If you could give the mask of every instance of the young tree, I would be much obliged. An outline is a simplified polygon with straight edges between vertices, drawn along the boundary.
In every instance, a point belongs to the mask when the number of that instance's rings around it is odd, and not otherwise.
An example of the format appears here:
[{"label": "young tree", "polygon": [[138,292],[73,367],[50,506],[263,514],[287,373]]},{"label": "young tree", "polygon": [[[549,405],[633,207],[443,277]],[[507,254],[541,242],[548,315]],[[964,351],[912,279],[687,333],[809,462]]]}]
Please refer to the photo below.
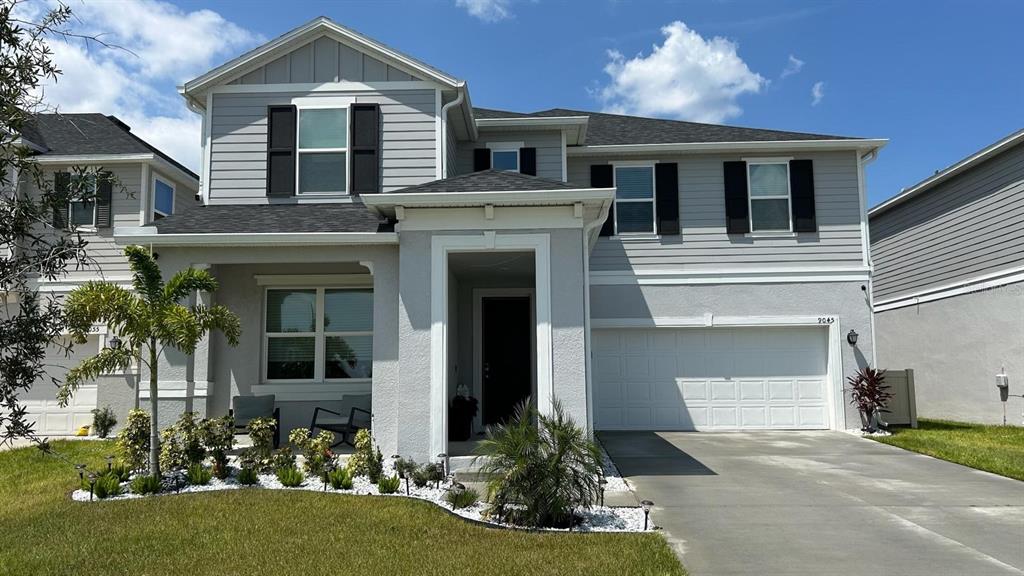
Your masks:
[{"label": "young tree", "polygon": [[64,303],[64,313],[73,338],[79,342],[84,342],[91,326],[98,323],[106,325],[122,341],[119,346],[105,348],[69,371],[57,398],[61,405],[66,405],[76,388],[82,383],[106,373],[116,372],[141,364],[149,370],[151,420],[150,475],[159,476],[158,381],[158,357],[164,348],[172,347],[191,355],[201,338],[210,331],[219,330],[225,335],[230,345],[237,346],[241,323],[236,315],[223,306],[186,305],[181,303],[198,292],[213,293],[217,288],[217,280],[206,271],[189,268],[178,272],[164,284],[158,265],[150,252],[140,246],[129,246],[124,250],[132,271],[132,291],[107,282],[90,282],[72,291]]}]

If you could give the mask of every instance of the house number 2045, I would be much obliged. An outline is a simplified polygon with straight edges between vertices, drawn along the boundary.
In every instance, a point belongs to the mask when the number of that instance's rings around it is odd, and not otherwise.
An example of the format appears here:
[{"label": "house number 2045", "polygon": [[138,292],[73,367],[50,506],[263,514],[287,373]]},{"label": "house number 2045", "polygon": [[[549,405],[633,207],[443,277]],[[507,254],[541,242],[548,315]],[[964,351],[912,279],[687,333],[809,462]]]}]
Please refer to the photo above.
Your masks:
[{"label": "house number 2045", "polygon": [[834,317],[819,317],[818,320],[818,324],[832,324],[836,321]]}]

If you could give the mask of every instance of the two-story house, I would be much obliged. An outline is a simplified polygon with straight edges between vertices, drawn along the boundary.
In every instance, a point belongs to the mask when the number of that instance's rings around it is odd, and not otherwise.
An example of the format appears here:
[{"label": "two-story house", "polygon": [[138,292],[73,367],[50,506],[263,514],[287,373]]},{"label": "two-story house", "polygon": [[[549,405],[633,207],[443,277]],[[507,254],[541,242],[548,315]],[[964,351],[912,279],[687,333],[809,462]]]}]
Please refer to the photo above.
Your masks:
[{"label": "two-story house", "polygon": [[[23,128],[18,143],[30,150],[46,181],[54,187],[67,189],[75,178],[85,178],[93,190],[79,189],[86,197],[54,215],[54,224],[74,231],[86,239],[86,265],[69,269],[66,275],[52,281],[38,279],[35,285],[39,291],[61,296],[88,280],[105,280],[130,287],[130,272],[121,246],[114,244],[115,227],[148,225],[157,220],[184,212],[196,205],[195,196],[200,188],[198,175],[137,136],[118,118],[97,113],[49,113],[32,115]],[[119,417],[138,402],[135,385],[136,373],[106,375],[78,390],[68,407],[60,407],[55,400],[56,390],[49,378],[36,383],[22,399],[28,414],[36,423],[36,432],[43,435],[69,434],[92,423],[91,410],[104,404],[123,408]],[[69,356],[55,346],[46,357],[47,375],[60,379],[65,372],[106,345],[108,335],[105,327],[97,326],[86,344],[75,345]],[[23,176],[18,184],[27,195],[37,193],[33,180]],[[110,176],[96,178],[98,171]]]},{"label": "two-story house", "polygon": [[180,93],[203,120],[202,207],[148,224],[115,228],[118,243],[152,245],[166,274],[191,265],[209,268],[221,281],[215,299],[241,316],[242,340],[234,349],[215,334],[191,357],[170,357],[161,367],[160,394],[171,410],[181,406],[224,414],[236,396],[273,394],[285,428],[309,425],[315,407],[337,409],[346,395],[372,395],[373,433],[384,453],[426,458],[448,452],[449,401],[458,393],[479,399],[478,427],[504,420],[525,397],[544,411],[556,401],[589,430],[841,429],[858,426],[843,390],[844,376],[873,361],[863,167],[886,141],[671,121],[560,109],[521,114],[473,107],[466,82],[329,20],[318,18],[181,86]]}]

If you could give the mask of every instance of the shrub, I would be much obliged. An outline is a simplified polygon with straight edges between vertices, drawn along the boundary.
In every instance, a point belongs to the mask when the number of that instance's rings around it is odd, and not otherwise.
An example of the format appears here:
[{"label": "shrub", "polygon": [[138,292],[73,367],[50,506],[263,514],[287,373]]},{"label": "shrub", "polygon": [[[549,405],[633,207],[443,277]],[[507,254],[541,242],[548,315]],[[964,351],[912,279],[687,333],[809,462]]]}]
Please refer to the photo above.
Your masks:
[{"label": "shrub", "polygon": [[227,453],[233,448],[235,442],[234,427],[234,421],[231,415],[216,419],[204,419],[199,427],[203,444],[214,460],[213,473],[218,479],[226,479],[229,473]]},{"label": "shrub", "polygon": [[566,416],[560,402],[555,401],[552,415],[542,414],[522,403],[509,423],[490,428],[476,451],[481,472],[493,478],[488,482],[489,504],[487,513],[505,522],[529,527],[570,526],[574,519],[574,510],[591,506],[599,492],[598,475],[601,469],[600,452],[596,445],[572,419]]},{"label": "shrub", "polygon": [[243,485],[250,486],[258,483],[258,474],[255,468],[247,467],[240,468],[237,478],[238,482]]},{"label": "shrub", "polygon": [[348,469],[344,468],[339,468],[331,471],[328,476],[328,480],[332,488],[336,490],[350,490],[353,486],[352,476]]},{"label": "shrub", "polygon": [[307,473],[312,476],[322,476],[323,470],[326,463],[334,458],[330,447],[334,442],[334,433],[325,430],[313,438],[308,428],[298,428],[292,430],[289,436],[289,442],[301,450],[305,459],[304,468]]},{"label": "shrub", "polygon": [[191,464],[187,470],[187,475],[188,483],[192,485],[206,485],[211,481],[213,474],[201,464]]},{"label": "shrub", "polygon": [[119,432],[117,440],[117,447],[121,461],[132,470],[141,470],[147,466],[150,446],[150,416],[148,412],[138,409],[129,411],[125,427]]},{"label": "shrub", "polygon": [[247,425],[247,430],[252,446],[251,448],[257,457],[263,459],[269,459],[273,448],[274,433],[278,423],[272,418],[253,418]]},{"label": "shrub", "polygon": [[348,458],[347,467],[353,476],[367,475],[372,483],[377,483],[383,470],[383,456],[380,450],[374,446],[373,440],[370,431],[366,429],[362,429],[357,432],[355,439],[355,452]]},{"label": "shrub", "polygon": [[123,492],[118,478],[112,474],[105,473],[98,476],[94,488],[94,493],[97,498],[102,499],[119,495]]},{"label": "shrub", "polygon": [[92,409],[93,419],[92,429],[94,433],[100,438],[104,439],[108,437],[109,433],[117,423],[117,419],[112,409],[108,406],[101,409]]},{"label": "shrub", "polygon": [[117,477],[120,482],[128,481],[131,477],[132,471],[127,465],[122,462],[117,462],[110,468],[109,473]]},{"label": "shrub", "polygon": [[457,509],[466,508],[476,504],[479,499],[479,493],[475,490],[470,488],[468,489],[457,489],[449,490],[445,495],[445,500],[451,505],[453,509]]},{"label": "shrub", "polygon": [[418,465],[414,460],[410,459],[398,458],[393,465],[400,478],[412,478],[417,470]]},{"label": "shrub", "polygon": [[400,488],[400,478],[396,475],[389,477],[382,475],[377,483],[379,492],[382,494],[393,494]]},{"label": "shrub", "polygon": [[276,470],[283,468],[294,467],[296,459],[290,447],[286,446],[275,451],[271,457],[266,467],[271,470]]},{"label": "shrub", "polygon": [[161,486],[160,477],[148,475],[140,475],[133,479],[130,485],[132,493],[143,495],[159,493]]},{"label": "shrub", "polygon": [[288,487],[297,487],[301,485],[305,479],[304,474],[298,468],[293,465],[290,466],[278,468],[276,472],[277,477],[283,486]]},{"label": "shrub", "polygon": [[439,484],[444,478],[444,474],[441,465],[434,463],[427,463],[415,471],[413,478],[414,484],[418,487],[423,487],[430,483]]},{"label": "shrub", "polygon": [[852,376],[848,377],[848,381],[852,404],[856,405],[862,417],[863,423],[863,430],[870,432],[876,431],[879,423],[880,412],[887,412],[886,408],[888,401],[894,396],[889,391],[890,387],[885,384],[885,378],[886,370],[874,369],[868,366],[859,370]]}]

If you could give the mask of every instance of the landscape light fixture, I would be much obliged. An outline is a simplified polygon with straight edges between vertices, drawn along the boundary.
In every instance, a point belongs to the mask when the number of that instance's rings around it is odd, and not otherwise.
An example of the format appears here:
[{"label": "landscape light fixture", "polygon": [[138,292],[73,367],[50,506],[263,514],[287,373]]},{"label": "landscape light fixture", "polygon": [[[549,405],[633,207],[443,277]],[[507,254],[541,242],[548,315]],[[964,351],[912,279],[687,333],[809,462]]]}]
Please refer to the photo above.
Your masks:
[{"label": "landscape light fixture", "polygon": [[600,507],[604,507],[605,493],[607,482],[606,478],[603,475],[599,480]]},{"label": "landscape light fixture", "polygon": [[90,488],[90,502],[92,502],[94,494],[94,489],[97,479],[95,473],[88,473],[88,477]]},{"label": "landscape light fixture", "polygon": [[112,464],[115,457],[112,455],[108,455],[107,457],[106,455],[107,470],[109,473],[112,469]]},{"label": "landscape light fixture", "polygon": [[76,464],[75,467],[78,473],[80,480],[80,482],[84,482],[84,472],[86,468],[86,464]]},{"label": "landscape light fixture", "polygon": [[649,520],[649,515],[652,508],[653,508],[654,502],[650,500],[643,500],[641,503],[645,516],[644,525],[644,531],[648,530]]},{"label": "landscape light fixture", "polygon": [[437,458],[441,461],[442,465],[442,476],[448,476],[448,469],[449,461],[448,454],[442,452],[437,455]]}]

